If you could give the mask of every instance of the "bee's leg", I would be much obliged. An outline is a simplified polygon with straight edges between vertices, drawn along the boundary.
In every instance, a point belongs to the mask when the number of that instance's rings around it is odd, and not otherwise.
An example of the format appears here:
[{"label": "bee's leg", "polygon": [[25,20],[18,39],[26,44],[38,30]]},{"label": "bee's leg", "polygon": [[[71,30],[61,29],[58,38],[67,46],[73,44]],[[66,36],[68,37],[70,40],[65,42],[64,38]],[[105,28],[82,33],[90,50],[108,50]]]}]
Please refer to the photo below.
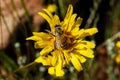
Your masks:
[{"label": "bee's leg", "polygon": [[49,30],[45,30],[46,32],[54,36],[56,36]]}]

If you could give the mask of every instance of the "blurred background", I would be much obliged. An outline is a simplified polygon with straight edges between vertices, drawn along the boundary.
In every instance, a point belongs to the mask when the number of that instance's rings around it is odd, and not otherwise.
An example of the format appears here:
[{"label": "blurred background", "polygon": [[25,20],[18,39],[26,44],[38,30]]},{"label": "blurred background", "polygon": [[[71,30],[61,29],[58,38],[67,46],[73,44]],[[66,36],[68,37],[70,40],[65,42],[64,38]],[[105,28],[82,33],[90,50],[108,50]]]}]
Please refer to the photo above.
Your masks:
[{"label": "blurred background", "polygon": [[[0,80],[120,80],[120,62],[116,62],[115,59],[117,57],[119,48],[116,47],[116,42],[120,40],[120,0],[0,0]],[[49,75],[47,72],[47,67],[42,66],[42,64],[36,64],[29,66],[26,67],[16,72],[15,71],[21,67],[31,63],[39,54],[39,50],[35,49],[32,41],[26,41],[25,39],[30,36],[32,36],[32,32],[35,31],[39,32],[49,28],[48,24],[42,17],[37,14],[37,12],[42,11],[43,7],[48,9],[54,14],[60,15],[59,16],[61,20],[63,20],[67,9],[69,4],[72,4],[74,9],[73,13],[75,13],[83,19],[82,26],[81,24],[80,28],[86,28],[97,27],[99,31],[98,33],[91,37],[87,37],[86,39],[92,41],[96,43],[95,54],[95,58],[91,60],[91,59],[86,62],[83,66],[84,70],[80,72],[77,72],[72,66],[68,66],[68,70],[67,68],[66,73],[62,78],[57,78],[54,76]]]}]

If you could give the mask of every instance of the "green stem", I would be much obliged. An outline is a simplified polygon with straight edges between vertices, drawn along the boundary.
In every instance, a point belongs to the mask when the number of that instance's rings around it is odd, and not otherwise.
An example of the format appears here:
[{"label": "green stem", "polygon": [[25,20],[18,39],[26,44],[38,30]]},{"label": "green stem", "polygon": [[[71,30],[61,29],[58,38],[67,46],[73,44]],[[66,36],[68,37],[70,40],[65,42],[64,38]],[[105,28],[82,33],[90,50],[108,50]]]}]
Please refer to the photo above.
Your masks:
[{"label": "green stem", "polygon": [[65,14],[65,8],[64,7],[63,0],[58,0],[59,5],[60,9],[60,11],[62,19],[63,19],[63,18]]},{"label": "green stem", "polygon": [[28,64],[25,66],[21,67],[18,69],[13,72],[15,73],[21,70],[24,70],[29,67],[37,63],[35,62],[31,62],[33,63]]}]

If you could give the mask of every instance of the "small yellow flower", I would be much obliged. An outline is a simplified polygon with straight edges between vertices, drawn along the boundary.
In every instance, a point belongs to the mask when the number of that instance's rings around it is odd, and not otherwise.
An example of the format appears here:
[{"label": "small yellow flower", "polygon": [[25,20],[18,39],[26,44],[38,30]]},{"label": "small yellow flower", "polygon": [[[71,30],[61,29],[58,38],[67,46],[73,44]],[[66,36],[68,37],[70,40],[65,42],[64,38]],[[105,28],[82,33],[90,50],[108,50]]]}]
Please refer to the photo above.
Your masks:
[{"label": "small yellow flower", "polygon": [[81,63],[84,63],[86,60],[86,58],[94,58],[93,51],[92,49],[95,48],[95,44],[89,41],[84,40],[84,39],[86,36],[90,36],[98,32],[97,28],[83,29],[79,29],[79,25],[80,26],[82,22],[82,18],[78,17],[76,20],[77,14],[73,14],[73,9],[72,5],[69,5],[66,15],[63,21],[60,21],[59,17],[55,14],[56,15],[52,15],[47,9],[43,9],[45,12],[46,13],[38,12],[39,16],[40,15],[45,19],[46,19],[50,26],[51,31],[47,30],[48,33],[40,32],[33,32],[33,36],[27,38],[27,40],[34,40],[35,42],[35,48],[43,48],[40,53],[40,55],[36,60],[35,58],[35,62],[40,63],[41,63],[45,66],[49,66],[48,71],[49,74],[58,76],[62,76],[64,75],[64,71],[63,68],[67,65],[71,63],[72,63],[75,68],[77,71],[81,71],[83,69]]},{"label": "small yellow flower", "polygon": [[57,11],[57,6],[54,4],[49,4],[46,9],[50,12],[52,13]]},{"label": "small yellow flower", "polygon": [[120,42],[119,40],[116,44],[116,47],[120,48]]},{"label": "small yellow flower", "polygon": [[116,44],[116,46],[118,49],[117,54],[115,58],[116,63],[119,64],[120,64],[120,42],[119,40]]},{"label": "small yellow flower", "polygon": [[117,55],[115,59],[116,63],[118,63],[119,65],[120,61],[120,50],[119,50]]}]

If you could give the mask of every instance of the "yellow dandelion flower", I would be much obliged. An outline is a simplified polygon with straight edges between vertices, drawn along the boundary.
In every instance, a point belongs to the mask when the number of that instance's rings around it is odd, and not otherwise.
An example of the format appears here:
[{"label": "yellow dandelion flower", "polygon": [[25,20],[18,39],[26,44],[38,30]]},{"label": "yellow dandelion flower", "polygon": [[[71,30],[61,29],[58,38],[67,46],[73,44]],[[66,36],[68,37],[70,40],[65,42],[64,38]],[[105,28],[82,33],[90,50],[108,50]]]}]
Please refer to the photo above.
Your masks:
[{"label": "yellow dandelion flower", "polygon": [[97,28],[83,29],[79,29],[80,24],[81,26],[82,18],[78,17],[76,20],[77,14],[73,14],[73,9],[72,5],[69,5],[66,15],[63,21],[60,21],[59,17],[55,14],[56,15],[52,15],[48,10],[44,9],[45,13],[39,12],[37,13],[40,15],[45,19],[46,19],[50,26],[51,31],[49,31],[47,30],[48,33],[40,32],[33,32],[33,36],[27,38],[27,40],[34,40],[35,42],[35,48],[43,48],[40,53],[40,55],[36,60],[35,58],[35,62],[40,63],[41,63],[45,66],[49,66],[48,71],[49,74],[58,76],[62,76],[64,75],[64,71],[63,68],[67,65],[71,63],[72,63],[75,68],[77,71],[81,71],[83,69],[81,63],[84,63],[86,60],[86,58],[94,58],[93,51],[92,49],[95,48],[95,44],[89,41],[84,40],[84,39],[86,36],[90,36],[98,32]]},{"label": "yellow dandelion flower", "polygon": [[115,58],[116,63],[120,64],[120,42],[119,40],[116,44],[116,46],[118,49],[117,54]]}]

